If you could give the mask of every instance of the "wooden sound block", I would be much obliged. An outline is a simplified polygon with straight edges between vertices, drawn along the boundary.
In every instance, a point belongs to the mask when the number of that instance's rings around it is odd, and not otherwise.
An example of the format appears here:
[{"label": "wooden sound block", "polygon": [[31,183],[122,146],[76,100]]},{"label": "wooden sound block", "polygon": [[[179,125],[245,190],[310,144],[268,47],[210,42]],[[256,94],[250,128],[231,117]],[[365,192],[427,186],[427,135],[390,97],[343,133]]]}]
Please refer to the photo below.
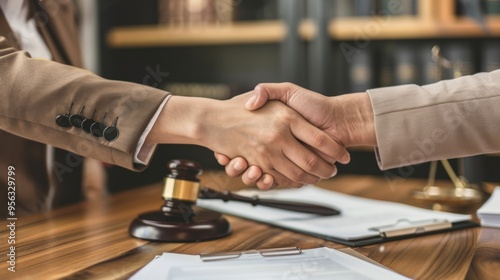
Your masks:
[{"label": "wooden sound block", "polygon": [[169,215],[162,211],[155,211],[140,214],[131,224],[129,228],[129,233],[133,236],[142,239],[163,242],[191,242],[215,239],[223,237],[231,233],[231,228],[228,222],[220,213],[202,208],[193,207],[194,211],[187,215],[182,216],[176,215]]},{"label": "wooden sound block", "polygon": [[185,160],[173,160],[168,163],[169,172],[165,179],[163,196],[165,203],[161,208],[161,210],[139,214],[132,222],[129,228],[129,233],[134,237],[147,240],[165,242],[189,242],[207,240],[220,238],[228,235],[231,231],[228,221],[218,212],[196,207],[195,204],[199,193],[199,180],[196,176],[201,174],[202,170],[200,165],[194,162]]}]

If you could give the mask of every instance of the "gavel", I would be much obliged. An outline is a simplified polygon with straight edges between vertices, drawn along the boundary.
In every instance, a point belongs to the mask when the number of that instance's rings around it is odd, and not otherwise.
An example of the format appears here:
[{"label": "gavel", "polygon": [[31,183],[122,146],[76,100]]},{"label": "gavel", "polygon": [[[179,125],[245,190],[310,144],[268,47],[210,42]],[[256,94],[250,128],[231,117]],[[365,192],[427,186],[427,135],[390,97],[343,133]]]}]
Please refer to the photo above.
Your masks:
[{"label": "gavel", "polygon": [[237,201],[251,204],[255,206],[259,205],[287,210],[320,215],[336,215],[341,214],[337,209],[304,203],[279,201],[268,199],[261,199],[256,196],[252,197],[247,197],[234,194],[228,191],[220,192],[201,186],[198,177],[202,172],[201,166],[195,162],[186,160],[171,160],[167,165],[169,172],[165,178],[162,196],[165,202],[159,211],[155,211],[139,214],[132,222],[129,228],[129,233],[133,236],[141,239],[166,242],[186,242],[216,239],[230,234],[231,228],[228,222],[220,213],[195,206],[197,198],[210,199],[221,199],[225,201]]}]

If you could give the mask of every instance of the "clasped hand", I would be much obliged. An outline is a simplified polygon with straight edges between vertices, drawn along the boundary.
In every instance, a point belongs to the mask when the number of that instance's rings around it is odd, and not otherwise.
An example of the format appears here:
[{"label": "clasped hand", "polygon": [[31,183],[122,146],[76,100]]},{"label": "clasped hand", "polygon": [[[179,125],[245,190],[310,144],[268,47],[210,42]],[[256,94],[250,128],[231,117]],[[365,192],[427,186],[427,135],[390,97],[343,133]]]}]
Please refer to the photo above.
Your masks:
[{"label": "clasped hand", "polygon": [[[358,93],[335,97],[329,97],[313,92],[290,83],[282,83],[280,84],[261,84],[256,87],[251,98],[245,104],[245,109],[258,111],[269,100],[278,100],[292,108],[311,124],[315,126],[328,135],[332,146],[329,150],[324,146],[314,144],[313,138],[306,141],[307,135],[302,133],[300,138],[293,134],[299,140],[316,155],[316,159],[308,153],[309,161],[322,159],[329,163],[333,168],[323,170],[333,170],[332,177],[336,174],[335,162],[347,163],[351,160],[349,154],[344,148],[348,146],[365,145],[375,146],[376,142],[373,124],[373,113],[368,95],[364,93]],[[295,186],[311,182],[297,181],[298,177],[288,177],[288,181],[282,177],[291,173],[282,173],[278,175],[244,157],[233,157],[220,153],[215,153],[216,158],[220,164],[225,165],[227,174],[232,177],[241,176],[244,183],[248,185],[256,185],[262,189],[268,189],[277,185]],[[311,165],[298,164],[306,173],[318,174]],[[290,161],[299,160],[305,160],[299,154]],[[325,137],[324,135],[317,133],[318,136]],[[301,127],[295,127],[297,131]],[[324,139],[322,143],[328,143]]]},{"label": "clasped hand", "polygon": [[256,185],[263,190],[279,185],[295,187],[316,183],[321,179],[332,177],[337,173],[335,162],[346,164],[350,161],[350,156],[345,147],[357,145],[376,145],[373,121],[373,113],[368,95],[364,92],[334,97],[327,97],[288,83],[281,84],[259,84],[254,91],[224,101],[193,97],[172,96],[166,104],[146,139],[146,144],[177,143],[201,145],[213,150],[219,163],[226,166],[226,172],[231,176],[241,176],[244,183],[248,185]]},{"label": "clasped hand", "polygon": [[[339,160],[346,162],[344,157],[347,152],[344,147],[338,140],[331,137],[325,132],[308,122],[297,112],[281,102],[271,101],[261,108],[253,111],[242,109],[252,93],[247,93],[230,99],[231,107],[223,109],[225,114],[212,116],[214,119],[213,126],[207,127],[210,131],[217,132],[221,137],[214,135],[212,140],[208,141],[210,150],[219,151],[224,151],[224,157],[231,158],[246,159],[236,161],[232,166],[240,171],[248,165],[256,166],[248,174],[258,167],[257,171],[268,175],[259,177],[259,187],[268,188],[275,184],[279,185],[296,186],[315,183],[322,179],[332,177],[336,172],[335,162]],[[226,115],[232,116],[231,120],[223,119]]]}]

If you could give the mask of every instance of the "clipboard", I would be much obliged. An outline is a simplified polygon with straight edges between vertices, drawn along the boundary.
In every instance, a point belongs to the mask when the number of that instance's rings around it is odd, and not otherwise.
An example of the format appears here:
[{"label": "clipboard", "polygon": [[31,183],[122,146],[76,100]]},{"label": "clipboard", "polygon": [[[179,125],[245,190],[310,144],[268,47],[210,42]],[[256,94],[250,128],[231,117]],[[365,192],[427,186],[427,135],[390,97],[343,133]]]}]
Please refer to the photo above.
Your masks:
[{"label": "clipboard", "polygon": [[[262,257],[266,257],[287,256],[297,255],[302,253],[302,249],[298,247],[284,247],[280,248],[260,249],[247,250],[245,251],[235,251],[212,253],[203,253],[199,254],[200,259],[205,262],[213,261],[226,260],[240,257],[246,254],[258,254]],[[352,249],[348,248],[342,248],[337,250],[338,251],[362,260],[389,270],[390,269],[381,264]],[[157,259],[161,256],[156,256]]]},{"label": "clipboard", "polygon": [[[305,234],[310,235],[352,247],[357,247],[405,239],[447,232],[457,230],[475,227],[480,225],[478,223],[471,221],[456,222],[454,223],[444,220],[429,221],[422,221],[410,222],[411,225],[405,228],[399,228],[395,225],[385,226],[378,228],[374,228],[372,229],[378,231],[378,235],[372,237],[349,240],[334,237],[326,235],[315,235],[305,231],[296,231]],[[288,229],[283,227],[281,228]]]},{"label": "clipboard", "polygon": [[192,255],[168,253],[156,257],[144,267],[131,277],[132,280],[143,279],[210,280],[217,279],[221,280],[238,279],[248,280],[261,279],[334,279],[340,277],[355,279],[391,279],[398,280],[407,278],[395,272],[352,250],[342,251],[324,247],[303,250],[297,247],[262,249],[253,250]]},{"label": "clipboard", "polygon": [[257,194],[261,197],[266,197],[277,200],[299,201],[333,207],[340,210],[341,214],[337,216],[321,217],[310,214],[296,213],[264,207],[251,208],[236,202],[218,202],[199,199],[197,203],[199,206],[231,215],[256,221],[332,241],[349,246],[354,247],[410,238],[478,226],[478,224],[472,221],[470,215],[465,215],[435,211],[392,202],[375,200],[351,196],[344,194],[319,188],[314,186],[306,186],[299,189],[283,189],[265,192],[259,191],[243,191],[244,195]]}]

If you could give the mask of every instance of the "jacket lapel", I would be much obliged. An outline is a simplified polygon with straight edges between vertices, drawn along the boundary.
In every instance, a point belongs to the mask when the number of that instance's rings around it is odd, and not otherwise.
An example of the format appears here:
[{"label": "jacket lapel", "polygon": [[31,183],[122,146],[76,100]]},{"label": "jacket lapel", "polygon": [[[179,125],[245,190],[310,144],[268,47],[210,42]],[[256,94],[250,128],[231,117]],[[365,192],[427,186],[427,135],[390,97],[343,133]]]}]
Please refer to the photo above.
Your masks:
[{"label": "jacket lapel", "polygon": [[32,12],[37,24],[39,31],[44,39],[53,56],[53,60],[59,62],[79,67],[82,67],[82,63],[80,49],[78,34],[79,34],[76,21],[75,8],[72,1],[66,0],[46,0],[42,1],[32,0],[30,3]]},{"label": "jacket lapel", "polygon": [[20,49],[20,46],[17,40],[8,23],[4,15],[2,10],[0,8],[0,35],[4,36],[14,48],[19,49]]}]

